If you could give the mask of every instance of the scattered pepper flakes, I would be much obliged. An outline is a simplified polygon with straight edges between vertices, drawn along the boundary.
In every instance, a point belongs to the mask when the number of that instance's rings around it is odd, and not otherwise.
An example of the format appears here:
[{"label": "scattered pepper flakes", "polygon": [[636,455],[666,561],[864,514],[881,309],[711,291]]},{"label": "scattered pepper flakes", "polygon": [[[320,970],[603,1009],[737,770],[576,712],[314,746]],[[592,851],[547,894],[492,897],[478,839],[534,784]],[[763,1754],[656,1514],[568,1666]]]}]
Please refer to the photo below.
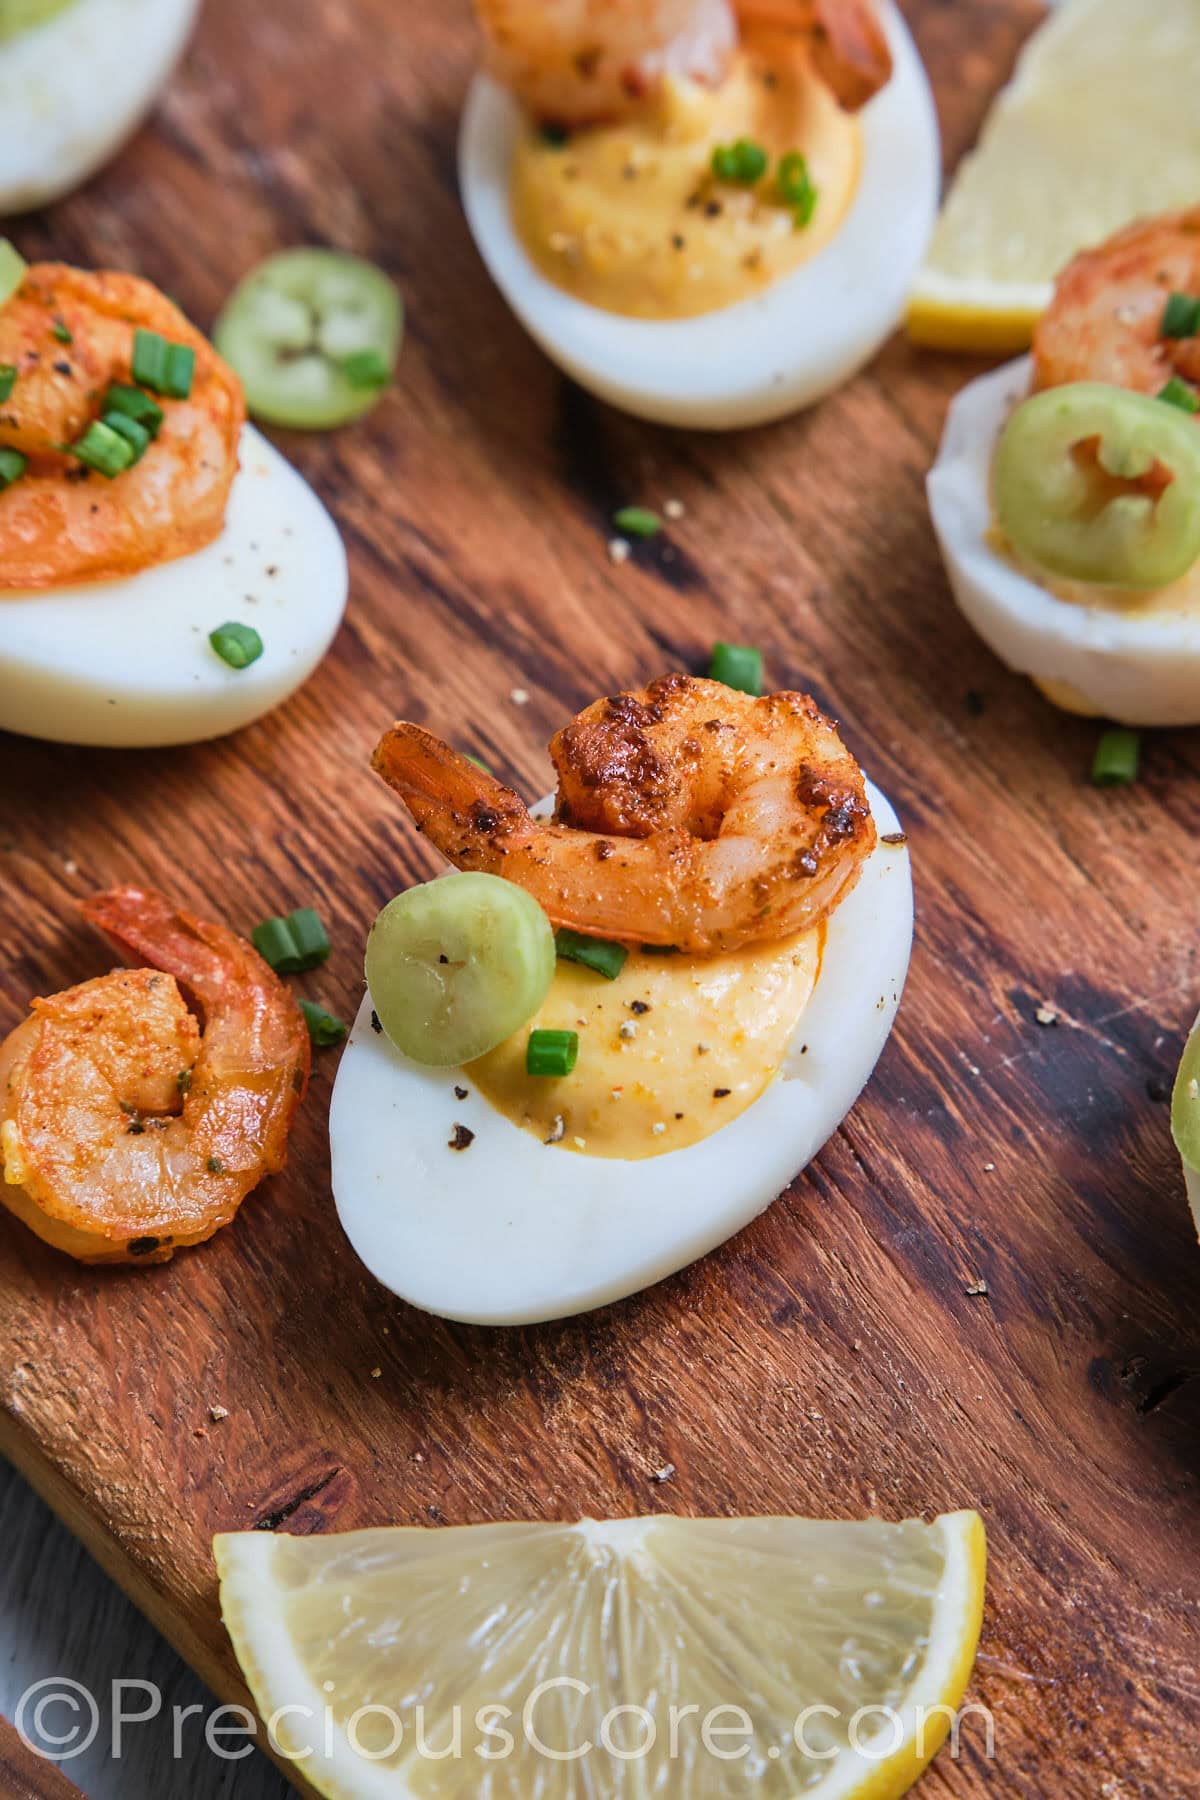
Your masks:
[{"label": "scattered pepper flakes", "polygon": [[642,1016],[651,1010],[649,1003],[636,999],[628,1003],[631,1010],[635,1015]]},{"label": "scattered pepper flakes", "polygon": [[1057,1010],[1046,1002],[1037,1008],[1035,1015],[1036,1022],[1041,1026],[1046,1027],[1057,1025],[1060,1016]]},{"label": "scattered pepper flakes", "polygon": [[208,1415],[211,1421],[218,1422],[229,1416],[228,1409],[221,1405],[209,1405],[208,1411]]},{"label": "scattered pepper flakes", "polygon": [[713,1099],[722,1099],[729,1096],[733,1090],[725,1087],[713,1088]]},{"label": "scattered pepper flakes", "polygon": [[967,1284],[964,1291],[967,1296],[974,1297],[987,1296],[989,1292],[989,1286],[986,1280],[982,1278],[978,1278]]},{"label": "scattered pepper flakes", "polygon": [[206,1167],[209,1174],[219,1175],[224,1173],[224,1166],[220,1159],[215,1156],[210,1156],[207,1160]]},{"label": "scattered pepper flakes", "polygon": [[454,1123],[452,1136],[448,1143],[448,1147],[455,1151],[465,1151],[475,1141],[475,1133],[460,1123]]},{"label": "scattered pepper flakes", "polygon": [[555,1144],[561,1141],[565,1134],[565,1121],[563,1115],[559,1114],[554,1117],[550,1132],[544,1140],[547,1145]]},{"label": "scattered pepper flakes", "polygon": [[651,1129],[653,1134],[657,1136],[664,1134],[666,1130],[666,1122],[658,1121],[652,1124]]},{"label": "scattered pepper flakes", "polygon": [[901,831],[882,835],[879,840],[882,845],[893,847],[901,847],[906,845],[908,841],[907,834]]},{"label": "scattered pepper flakes", "polygon": [[676,1466],[671,1462],[667,1462],[651,1473],[651,1480],[657,1483],[663,1483],[669,1480],[676,1472]]},{"label": "scattered pepper flakes", "polygon": [[629,1020],[622,1022],[619,1028],[619,1037],[623,1040],[628,1041],[636,1038],[637,1028],[633,1021]]},{"label": "scattered pepper flakes", "polygon": [[466,1099],[469,1093],[468,1089],[459,1085],[455,1085],[454,1090],[454,1094],[457,1099],[461,1101]]},{"label": "scattered pepper flakes", "polygon": [[370,1375],[372,1379],[376,1379],[380,1378],[382,1374],[382,1367],[377,1365],[370,1370]]},{"label": "scattered pepper flakes", "polygon": [[372,1010],[370,1017],[371,1030],[377,1035],[382,1034],[382,1026],[376,1011]]}]

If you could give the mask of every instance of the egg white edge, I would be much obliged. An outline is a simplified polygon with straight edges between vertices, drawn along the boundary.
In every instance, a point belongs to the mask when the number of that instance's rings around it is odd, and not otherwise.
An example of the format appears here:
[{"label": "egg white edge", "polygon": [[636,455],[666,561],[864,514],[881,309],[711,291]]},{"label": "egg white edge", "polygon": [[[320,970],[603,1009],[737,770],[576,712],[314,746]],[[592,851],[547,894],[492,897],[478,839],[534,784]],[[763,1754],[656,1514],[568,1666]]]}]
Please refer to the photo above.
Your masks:
[{"label": "egg white edge", "polygon": [[[89,747],[139,749],[203,741],[243,728],[284,702],[310,677],[329,649],[344,616],[348,592],[347,556],[335,522],[309,483],[255,427],[245,424],[224,528],[215,540],[196,552],[121,579],[20,594],[0,593],[0,730]],[[206,633],[233,618],[261,629],[264,655],[244,670],[231,669],[211,650]],[[255,480],[271,482],[276,525],[285,521],[289,537],[255,539]],[[252,581],[260,590],[260,604],[247,606],[244,591]],[[261,578],[273,555],[279,559],[278,579]],[[50,722],[57,713],[70,718],[69,729]]]},{"label": "egg white edge", "polygon": [[[382,1284],[423,1310],[473,1324],[514,1325],[576,1314],[636,1292],[695,1260],[745,1226],[786,1188],[836,1129],[866,1084],[891,1029],[907,970],[914,921],[908,850],[880,844],[868,860],[857,885],[830,917],[820,975],[778,1079],[738,1118],[696,1144],[644,1160],[600,1159],[543,1145],[487,1103],[464,1070],[434,1070],[412,1063],[371,1026],[370,996],[364,997],[339,1069],[329,1110],[333,1191],[341,1223],[360,1258]],[[900,830],[889,800],[867,784],[880,836]],[[448,1149],[452,1127],[460,1122],[476,1134],[468,1151]],[[463,1102],[453,1097],[455,1084],[469,1089]]]},{"label": "egg white edge", "polygon": [[1063,600],[1011,566],[987,540],[992,523],[990,472],[995,443],[1011,410],[1029,393],[1032,363],[1026,355],[970,382],[951,402],[937,458],[927,478],[928,505],[951,587],[961,611],[989,646],[1009,667],[1036,680],[1069,682],[1098,713],[1128,726],[1180,726],[1200,723],[1200,615],[1180,613],[1135,613]]},{"label": "egg white edge", "polygon": [[758,295],[708,315],[677,321],[645,321],[608,313],[557,288],[532,263],[512,226],[508,180],[522,115],[513,97],[483,73],[474,78],[464,110],[459,139],[459,184],[470,229],[487,268],[517,317],[550,358],[585,387],[636,416],[671,425],[719,429],[761,424],[813,403],[862,368],[900,321],[912,279],[924,256],[936,215],[940,175],[940,139],[934,102],[919,53],[892,0],[880,9],[895,63],[891,80],[862,112],[863,160],[858,190],[837,235],[814,258]]},{"label": "egg white edge", "polygon": [[[1200,1172],[1181,1158],[1186,1191],[1198,1237],[1200,1237]],[[1200,1012],[1197,1013],[1188,1041],[1200,1031]]]},{"label": "egg white edge", "polygon": [[[180,58],[199,11],[201,0],[150,0],[141,7],[139,54],[131,53],[128,0],[77,0],[65,11],[0,46],[0,91],[18,86],[36,101],[46,68],[66,72],[64,85],[81,82],[66,115],[59,122],[51,156],[45,130],[35,131],[26,144],[0,147],[0,215],[39,208],[69,193],[109,160],[142,123]],[[123,47],[119,56],[103,55],[103,86],[96,88],[96,46],[113,43]],[[61,157],[61,172],[52,166]]]}]

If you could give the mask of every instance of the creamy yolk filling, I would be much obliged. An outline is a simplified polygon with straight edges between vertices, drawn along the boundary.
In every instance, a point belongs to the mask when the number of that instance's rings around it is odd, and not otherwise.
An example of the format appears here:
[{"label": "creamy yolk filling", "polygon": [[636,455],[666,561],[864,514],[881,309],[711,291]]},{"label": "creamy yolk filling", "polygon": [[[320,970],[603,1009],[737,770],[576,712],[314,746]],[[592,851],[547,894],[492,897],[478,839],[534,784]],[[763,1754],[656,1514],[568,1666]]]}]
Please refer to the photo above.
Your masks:
[{"label": "creamy yolk filling", "polygon": [[1157,589],[1133,589],[1073,581],[1053,574],[1018,553],[998,526],[993,524],[989,536],[990,545],[1020,573],[1060,599],[1086,608],[1147,615],[1200,616],[1200,559],[1176,581]]},{"label": "creamy yolk filling", "polygon": [[[711,957],[631,953],[617,979],[610,981],[581,965],[560,960],[547,998],[532,1021],[468,1070],[480,1092],[512,1122],[549,1143],[592,1156],[635,1160],[679,1149],[704,1138],[743,1112],[770,1084],[784,1060],[819,974],[824,932],[822,927],[804,934]],[[532,1029],[574,1030],[581,1042],[574,1072],[560,1079],[529,1077],[525,1069],[526,1046]]]},{"label": "creamy yolk filling", "polygon": [[[836,236],[857,186],[861,157],[860,129],[854,117],[841,110],[794,41],[758,37],[740,50],[724,83],[712,90],[684,80],[669,80],[641,114],[616,124],[582,129],[556,145],[532,121],[522,133],[511,172],[514,226],[535,263],[554,283],[603,310],[650,319],[676,319],[718,309],[746,298],[800,266]],[[818,198],[810,223],[798,227],[792,210],[775,199],[773,181],[780,157],[796,150],[804,155]],[[754,187],[740,187],[713,177],[712,150],[743,138],[760,145],[770,158],[768,173]]]}]

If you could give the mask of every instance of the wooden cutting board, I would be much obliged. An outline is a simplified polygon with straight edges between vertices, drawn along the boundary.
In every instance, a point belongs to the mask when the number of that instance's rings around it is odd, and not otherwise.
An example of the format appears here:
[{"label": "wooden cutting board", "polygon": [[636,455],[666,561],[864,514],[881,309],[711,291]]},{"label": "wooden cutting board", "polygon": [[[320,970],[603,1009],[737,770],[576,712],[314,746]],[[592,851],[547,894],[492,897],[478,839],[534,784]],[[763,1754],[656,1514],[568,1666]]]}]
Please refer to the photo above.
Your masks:
[{"label": "wooden cutting board", "polygon": [[[235,277],[266,251],[327,240],[379,260],[410,303],[399,385],[368,422],[336,435],[280,439],[338,516],[353,566],[349,618],[330,659],[300,697],[260,725],[215,746],[113,754],[0,738],[0,1031],[18,1022],[28,999],[103,970],[105,951],[75,920],[78,898],[115,881],[147,881],[246,930],[263,915],[315,903],[331,926],[333,961],[302,986],[349,1018],[360,994],[361,942],[377,905],[433,865],[366,761],[381,726],[405,714],[475,751],[531,796],[549,785],[544,743],[591,698],[675,668],[701,669],[717,635],[762,645],[774,685],[812,688],[900,811],[911,835],[918,913],[916,952],[898,1026],[865,1099],[791,1190],[733,1243],[650,1292],[582,1320],[504,1333],[453,1326],[408,1310],[368,1278],[340,1234],[329,1193],[325,1114],[337,1053],[322,1053],[286,1173],[255,1194],[232,1229],[162,1269],[87,1271],[1,1220],[2,1446],[218,1692],[243,1694],[217,1612],[211,1534],[252,1524],[295,1531],[641,1512],[907,1514],[977,1504],[992,1540],[989,1603],[974,1693],[996,1713],[995,1762],[972,1727],[925,1785],[947,1795],[1169,1800],[1198,1792],[1199,1259],[1168,1134],[1167,1088],[1200,991],[1196,897],[1200,743],[1193,732],[1156,735],[1136,788],[1099,793],[1085,779],[1096,729],[1053,712],[988,654],[950,605],[921,489],[949,396],[976,368],[892,343],[869,372],[816,411],[774,428],[715,438],[647,428],[602,408],[565,382],[521,333],[479,266],[455,194],[454,131],[474,49],[465,3],[397,8],[388,0],[294,0],[286,10],[209,0],[195,45],[151,127],[85,192],[14,230],[24,253],[141,270],[208,325]],[[952,165],[1038,14],[1031,0],[911,1],[907,9],[935,83]],[[620,568],[605,553],[612,508],[681,499],[685,517]]]}]

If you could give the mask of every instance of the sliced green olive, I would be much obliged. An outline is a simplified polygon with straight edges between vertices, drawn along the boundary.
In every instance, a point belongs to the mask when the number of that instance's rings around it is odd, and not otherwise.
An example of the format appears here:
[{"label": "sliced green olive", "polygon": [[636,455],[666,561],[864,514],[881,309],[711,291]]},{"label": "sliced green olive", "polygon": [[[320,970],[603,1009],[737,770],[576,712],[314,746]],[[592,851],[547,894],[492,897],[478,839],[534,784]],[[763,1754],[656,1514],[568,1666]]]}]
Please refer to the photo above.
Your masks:
[{"label": "sliced green olive", "polygon": [[380,269],[358,257],[323,249],[295,249],[273,256],[253,270],[235,290],[218,320],[213,334],[215,346],[241,379],[250,414],[269,423],[305,429],[326,429],[349,422],[373,406],[392,377],[402,334],[402,304],[396,287]]},{"label": "sliced green olive", "polygon": [[1182,1159],[1187,1166],[1200,1174],[1200,1023],[1191,1034],[1181,1060],[1172,1096],[1171,1123],[1173,1137]]},{"label": "sliced green olive", "polygon": [[999,525],[1016,550],[1054,575],[1093,584],[1145,590],[1163,588],[1183,575],[1200,556],[1200,429],[1187,415],[1155,398],[1098,383],[1077,383],[1047,390],[1023,402],[1011,415],[997,443],[992,470],[994,502]]},{"label": "sliced green olive", "polygon": [[479,872],[459,872],[405,891],[386,905],[375,920],[366,946],[365,971],[373,1007],[382,1027],[395,1046],[418,1063],[443,1067],[461,1065],[487,1053],[529,1020],[543,1001],[553,979],[556,957],[554,935],[546,914],[527,891],[501,878]]}]

